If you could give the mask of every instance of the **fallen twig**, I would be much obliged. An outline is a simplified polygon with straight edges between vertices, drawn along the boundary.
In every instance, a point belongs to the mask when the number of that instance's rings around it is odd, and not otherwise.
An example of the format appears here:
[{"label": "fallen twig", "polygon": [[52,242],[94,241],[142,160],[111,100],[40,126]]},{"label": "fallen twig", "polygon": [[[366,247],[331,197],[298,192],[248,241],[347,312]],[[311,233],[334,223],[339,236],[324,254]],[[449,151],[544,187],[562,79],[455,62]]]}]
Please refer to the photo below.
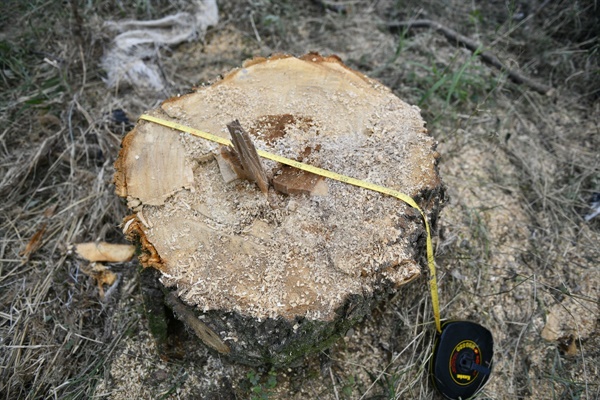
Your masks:
[{"label": "fallen twig", "polygon": [[535,81],[519,72],[509,68],[503,63],[491,52],[482,50],[484,46],[457,32],[435,21],[425,19],[419,20],[392,22],[387,24],[388,28],[392,29],[407,28],[405,29],[422,28],[432,28],[441,33],[452,43],[458,45],[462,45],[480,57],[486,63],[500,70],[505,72],[512,81],[518,84],[525,84],[541,94],[550,95],[555,91],[552,87]]}]

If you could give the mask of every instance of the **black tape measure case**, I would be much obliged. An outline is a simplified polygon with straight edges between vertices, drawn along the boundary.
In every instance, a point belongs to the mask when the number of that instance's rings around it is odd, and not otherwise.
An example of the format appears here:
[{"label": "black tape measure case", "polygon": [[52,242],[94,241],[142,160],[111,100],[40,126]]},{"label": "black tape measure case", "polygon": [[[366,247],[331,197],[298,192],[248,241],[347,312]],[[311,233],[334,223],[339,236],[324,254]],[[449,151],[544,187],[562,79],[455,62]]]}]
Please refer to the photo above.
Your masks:
[{"label": "black tape measure case", "polygon": [[436,389],[444,396],[449,399],[468,399],[477,393],[486,383],[491,373],[493,353],[493,337],[489,330],[478,324],[468,321],[448,321],[442,324],[442,329],[436,341],[431,364],[431,378]]}]

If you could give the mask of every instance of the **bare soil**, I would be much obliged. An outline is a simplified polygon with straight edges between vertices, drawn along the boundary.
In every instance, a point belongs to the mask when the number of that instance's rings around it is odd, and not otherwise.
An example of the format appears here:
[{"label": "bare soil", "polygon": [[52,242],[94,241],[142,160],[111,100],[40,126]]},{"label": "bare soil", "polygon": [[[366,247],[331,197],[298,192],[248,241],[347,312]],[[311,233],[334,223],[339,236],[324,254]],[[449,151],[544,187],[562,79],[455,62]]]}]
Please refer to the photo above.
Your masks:
[{"label": "bare soil", "polygon": [[[146,59],[158,65],[166,86],[160,91],[130,85],[107,89],[100,60],[110,46],[111,33],[103,27],[104,20],[155,19],[192,7],[186,2],[24,2],[9,0],[0,5],[0,121],[0,370],[0,395],[4,398],[207,398],[438,399],[428,380],[427,365],[435,335],[426,275],[401,289],[327,351],[308,359],[299,367],[278,370],[256,369],[228,363],[194,341],[186,331],[173,332],[175,354],[165,360],[157,354],[143,311],[137,261],[107,265],[119,278],[102,292],[87,271],[87,262],[73,254],[72,244],[90,241],[125,242],[119,224],[128,211],[114,193],[113,166],[123,137],[143,111],[157,107],[160,101],[216,79],[252,56],[281,52],[299,55],[312,51],[339,56],[346,64],[391,88],[403,101],[419,106],[442,156],[439,170],[450,196],[436,229],[436,260],[443,317],[473,320],[491,329],[495,340],[495,366],[491,380],[479,397],[495,399],[547,398],[590,399],[600,398],[600,269],[600,217],[588,219],[600,190],[600,99],[598,22],[600,11],[595,1],[519,2],[397,1],[232,1],[219,3],[219,23],[198,38],[175,46],[156,47]],[[519,85],[434,31],[424,29],[390,30],[388,21],[429,18],[482,43],[509,66],[556,89],[549,97]]]}]

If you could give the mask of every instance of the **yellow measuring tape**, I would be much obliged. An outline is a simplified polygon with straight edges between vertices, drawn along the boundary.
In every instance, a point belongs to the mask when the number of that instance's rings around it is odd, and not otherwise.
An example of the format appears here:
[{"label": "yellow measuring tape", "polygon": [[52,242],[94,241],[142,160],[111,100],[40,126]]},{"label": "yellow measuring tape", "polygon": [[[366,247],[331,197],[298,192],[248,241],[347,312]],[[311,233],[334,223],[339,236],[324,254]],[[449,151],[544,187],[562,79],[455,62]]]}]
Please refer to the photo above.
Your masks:
[{"label": "yellow measuring tape", "polygon": [[[411,197],[392,189],[319,168],[261,150],[257,149],[258,155],[264,158],[321,176],[349,184],[378,192],[392,196],[404,202],[419,211],[423,219],[426,230],[426,246],[427,260],[430,272],[430,278],[429,282],[436,328],[437,332],[441,332],[441,327],[438,294],[435,264],[430,229],[427,219],[423,211]],[[142,114],[139,119],[152,122],[180,131],[184,132],[227,146],[232,146],[231,141],[227,139],[196,129],[174,122],[151,116],[147,114]]]}]

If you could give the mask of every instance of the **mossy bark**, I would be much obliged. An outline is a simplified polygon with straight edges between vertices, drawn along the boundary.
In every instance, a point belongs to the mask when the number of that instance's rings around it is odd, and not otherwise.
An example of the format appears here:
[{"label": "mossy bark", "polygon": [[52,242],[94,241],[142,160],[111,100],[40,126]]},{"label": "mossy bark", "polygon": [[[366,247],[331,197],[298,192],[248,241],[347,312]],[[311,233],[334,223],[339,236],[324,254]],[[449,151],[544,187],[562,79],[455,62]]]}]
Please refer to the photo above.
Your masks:
[{"label": "mossy bark", "polygon": [[345,305],[336,311],[337,317],[331,321],[309,320],[305,318],[297,318],[291,321],[284,318],[258,320],[235,312],[213,311],[203,312],[196,307],[186,305],[176,296],[174,291],[164,287],[158,280],[160,274],[156,270],[148,268],[140,271],[145,310],[149,328],[155,340],[159,352],[163,358],[172,358],[174,352],[170,335],[173,315],[183,323],[189,332],[196,336],[213,351],[232,361],[252,366],[268,365],[277,367],[294,365],[302,360],[305,356],[316,353],[329,347],[365,316],[380,302],[384,293],[369,297],[354,295],[349,297]]}]

